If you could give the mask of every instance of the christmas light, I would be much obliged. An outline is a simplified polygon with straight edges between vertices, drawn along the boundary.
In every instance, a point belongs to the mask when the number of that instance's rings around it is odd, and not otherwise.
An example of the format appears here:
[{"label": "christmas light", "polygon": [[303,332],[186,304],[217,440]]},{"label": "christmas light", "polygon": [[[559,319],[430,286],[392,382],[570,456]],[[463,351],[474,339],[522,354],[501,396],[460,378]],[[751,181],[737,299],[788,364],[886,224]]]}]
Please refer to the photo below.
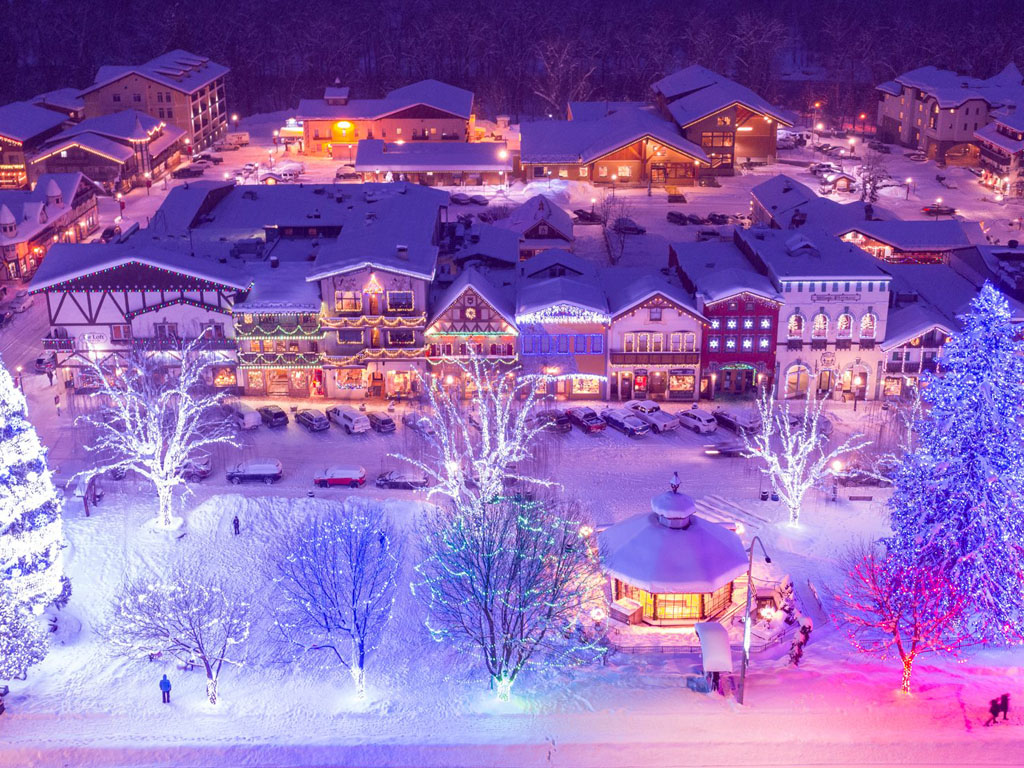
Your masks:
[{"label": "christmas light", "polygon": [[611,320],[610,316],[606,313],[591,309],[563,303],[537,310],[516,315],[516,321],[518,325],[531,324],[556,323],[561,322],[608,325]]}]

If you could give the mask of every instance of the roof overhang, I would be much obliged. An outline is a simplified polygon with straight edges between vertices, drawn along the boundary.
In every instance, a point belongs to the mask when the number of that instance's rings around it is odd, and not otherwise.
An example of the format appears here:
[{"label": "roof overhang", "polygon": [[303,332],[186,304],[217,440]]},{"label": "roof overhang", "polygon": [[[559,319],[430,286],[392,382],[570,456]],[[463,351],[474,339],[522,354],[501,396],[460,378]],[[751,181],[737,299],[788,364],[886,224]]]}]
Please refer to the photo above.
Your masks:
[{"label": "roof overhang", "polygon": [[684,129],[712,115],[735,106],[741,106],[757,115],[770,118],[783,125],[791,128],[793,124],[778,115],[769,113],[751,106],[743,101],[736,100],[728,104],[712,111],[710,111],[692,120],[685,124],[680,125],[680,129]]}]

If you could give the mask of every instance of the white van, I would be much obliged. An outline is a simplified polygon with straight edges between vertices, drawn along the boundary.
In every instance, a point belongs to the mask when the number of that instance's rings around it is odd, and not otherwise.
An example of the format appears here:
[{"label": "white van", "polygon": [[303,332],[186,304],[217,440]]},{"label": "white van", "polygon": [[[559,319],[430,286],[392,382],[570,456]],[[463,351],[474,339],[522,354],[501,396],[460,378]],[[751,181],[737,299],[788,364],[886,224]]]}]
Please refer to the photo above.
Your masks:
[{"label": "white van", "polygon": [[230,413],[229,419],[241,430],[246,430],[258,428],[262,422],[260,415],[256,410],[245,404],[238,401],[227,401],[225,404]]},{"label": "white van", "polygon": [[328,419],[342,428],[348,434],[357,434],[367,432],[371,430],[371,425],[366,415],[349,406],[334,406],[326,410]]}]

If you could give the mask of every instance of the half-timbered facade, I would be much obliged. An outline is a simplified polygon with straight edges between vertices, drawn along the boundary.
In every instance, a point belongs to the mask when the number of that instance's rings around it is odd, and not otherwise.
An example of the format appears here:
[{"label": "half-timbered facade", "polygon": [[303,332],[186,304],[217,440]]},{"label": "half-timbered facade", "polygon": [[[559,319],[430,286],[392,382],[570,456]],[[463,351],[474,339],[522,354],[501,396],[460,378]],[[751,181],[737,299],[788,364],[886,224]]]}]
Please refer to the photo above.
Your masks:
[{"label": "half-timbered facade", "polygon": [[51,329],[42,346],[57,352],[58,368],[67,387],[88,388],[91,380],[83,368],[87,361],[114,366],[127,358],[133,349],[162,353],[173,352],[183,343],[203,336],[203,345],[215,363],[208,372],[210,385],[232,388],[236,386],[234,329],[231,314],[237,293],[247,290],[250,282],[237,269],[170,250],[148,246],[146,250],[127,244],[55,245],[32,282],[31,291],[44,295]]}]

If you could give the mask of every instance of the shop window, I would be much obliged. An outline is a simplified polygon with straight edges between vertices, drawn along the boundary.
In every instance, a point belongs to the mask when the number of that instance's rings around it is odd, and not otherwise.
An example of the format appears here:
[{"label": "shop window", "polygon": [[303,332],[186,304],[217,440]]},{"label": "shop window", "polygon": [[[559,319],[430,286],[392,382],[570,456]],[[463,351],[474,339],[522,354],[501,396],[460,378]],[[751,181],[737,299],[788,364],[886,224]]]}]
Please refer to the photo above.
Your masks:
[{"label": "shop window", "polygon": [[247,386],[252,389],[263,390],[265,386],[264,373],[262,370],[250,370],[246,372]]},{"label": "shop window", "polygon": [[411,329],[388,329],[387,334],[388,344],[396,346],[412,346],[415,342],[415,332]]},{"label": "shop window", "polygon": [[408,312],[413,310],[414,306],[414,295],[412,291],[387,291],[387,300],[388,310],[394,312]]},{"label": "shop window", "polygon": [[572,380],[572,392],[575,394],[596,396],[600,396],[600,380],[595,377],[583,377]]},{"label": "shop window", "polygon": [[792,314],[789,319],[787,329],[787,337],[790,339],[802,339],[804,331],[804,317],[798,314]]},{"label": "shop window", "polygon": [[337,312],[362,312],[362,296],[360,292],[356,291],[335,291],[335,308]]}]

